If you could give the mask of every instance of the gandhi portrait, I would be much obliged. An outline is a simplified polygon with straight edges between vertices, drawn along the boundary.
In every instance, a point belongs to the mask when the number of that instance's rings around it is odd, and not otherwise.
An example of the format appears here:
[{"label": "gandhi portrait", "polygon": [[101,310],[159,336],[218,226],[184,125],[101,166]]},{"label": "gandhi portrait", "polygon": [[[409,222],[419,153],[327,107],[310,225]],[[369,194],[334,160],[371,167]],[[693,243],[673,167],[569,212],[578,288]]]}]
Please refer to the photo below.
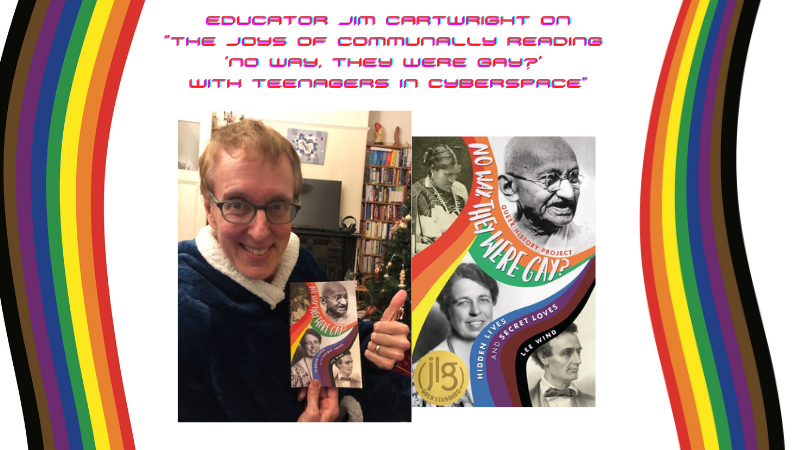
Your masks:
[{"label": "gandhi portrait", "polygon": [[570,250],[581,251],[594,245],[594,234],[591,229],[573,222],[578,208],[582,185],[585,178],[572,147],[562,137],[513,137],[505,147],[504,173],[499,176],[499,188],[507,200],[517,206],[513,219],[522,234],[538,247],[544,247],[551,250]]}]

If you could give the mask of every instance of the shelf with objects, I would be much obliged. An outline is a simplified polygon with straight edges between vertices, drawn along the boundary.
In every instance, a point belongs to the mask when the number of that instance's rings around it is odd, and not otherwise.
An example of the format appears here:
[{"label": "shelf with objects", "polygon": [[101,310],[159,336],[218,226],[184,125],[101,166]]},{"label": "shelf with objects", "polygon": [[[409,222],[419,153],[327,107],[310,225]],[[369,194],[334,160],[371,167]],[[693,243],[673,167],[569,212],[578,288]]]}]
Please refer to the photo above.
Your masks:
[{"label": "shelf with objects", "polygon": [[227,125],[246,119],[244,115],[238,112],[238,118],[234,115],[234,111],[222,111],[223,117],[219,117],[218,112],[212,110],[211,119],[211,133],[212,135]]},{"label": "shelf with objects", "polygon": [[375,276],[376,268],[379,272],[385,255],[386,240],[391,236],[392,227],[407,214],[404,210],[404,203],[410,191],[411,175],[411,146],[405,145],[370,144],[366,147],[360,230],[361,238],[358,261],[359,279],[361,286],[365,286],[368,278]]}]

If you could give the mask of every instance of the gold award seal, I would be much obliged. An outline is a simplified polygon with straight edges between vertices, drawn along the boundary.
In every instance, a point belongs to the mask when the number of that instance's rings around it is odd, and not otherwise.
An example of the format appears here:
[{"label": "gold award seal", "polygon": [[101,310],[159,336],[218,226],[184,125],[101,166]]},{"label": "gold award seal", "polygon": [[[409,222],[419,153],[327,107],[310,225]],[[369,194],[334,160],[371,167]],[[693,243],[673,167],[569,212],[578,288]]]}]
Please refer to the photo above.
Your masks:
[{"label": "gold award seal", "polygon": [[466,394],[469,380],[466,365],[460,357],[447,351],[435,351],[424,356],[418,363],[414,373],[414,383],[417,391],[426,402],[441,406],[453,403]]}]

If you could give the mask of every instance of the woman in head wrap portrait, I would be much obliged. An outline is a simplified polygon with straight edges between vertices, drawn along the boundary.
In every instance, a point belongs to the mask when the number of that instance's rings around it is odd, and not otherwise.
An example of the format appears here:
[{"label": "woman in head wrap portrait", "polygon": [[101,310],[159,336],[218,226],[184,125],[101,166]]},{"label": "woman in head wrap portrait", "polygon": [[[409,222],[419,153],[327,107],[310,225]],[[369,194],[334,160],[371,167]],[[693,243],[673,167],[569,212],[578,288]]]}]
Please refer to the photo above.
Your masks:
[{"label": "woman in head wrap portrait", "polygon": [[412,184],[412,210],[414,221],[414,232],[415,238],[414,253],[417,253],[432,243],[450,227],[465,206],[468,195],[468,191],[465,185],[456,180],[462,170],[457,154],[462,150],[458,147],[442,144],[437,146],[429,148],[424,154],[422,164],[427,177]]}]

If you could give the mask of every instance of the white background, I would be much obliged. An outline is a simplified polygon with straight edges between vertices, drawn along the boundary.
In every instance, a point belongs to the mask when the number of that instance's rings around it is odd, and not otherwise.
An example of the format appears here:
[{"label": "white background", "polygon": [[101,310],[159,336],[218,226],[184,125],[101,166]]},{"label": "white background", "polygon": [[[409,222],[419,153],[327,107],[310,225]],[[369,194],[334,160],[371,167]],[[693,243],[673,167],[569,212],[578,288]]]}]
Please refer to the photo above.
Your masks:
[{"label": "white background", "polygon": [[[465,438],[472,449],[535,443],[541,447],[678,448],[678,442],[653,336],[642,277],[639,238],[639,203],[643,153],[654,93],[680,1],[656,2],[624,1],[524,2],[464,2],[448,7],[433,7],[431,2],[349,2],[347,8],[320,1],[296,2],[227,2],[147,2],[141,15],[119,91],[109,144],[105,193],[109,279],[119,355],[134,435],[138,448],[245,448],[297,443],[297,433],[318,433],[316,425],[272,424],[177,424],[177,339],[175,263],[176,196],[174,158],[176,120],[200,110],[412,110],[415,135],[509,136],[518,135],[597,136],[597,165],[597,408],[563,411],[536,409],[415,410],[412,424],[371,424],[350,428],[360,445],[402,449],[414,445],[450,445]],[[798,88],[793,76],[798,67],[791,46],[799,2],[762,2],[750,47],[742,97],[738,152],[740,203],[749,261],[778,382],[788,449],[800,446],[796,424],[799,416],[793,354],[798,295],[789,282],[800,246],[792,234],[796,217],[795,174],[800,162],[796,140]],[[392,78],[426,78],[487,77],[577,78],[587,76],[583,89],[563,90],[436,90],[426,89],[346,90],[188,89],[188,78]],[[333,23],[348,19],[351,14],[374,15],[380,24],[386,15],[571,15],[573,25],[547,28],[538,25],[491,27],[347,27],[209,27],[204,24],[205,15],[328,15]],[[502,45],[491,48],[337,48],[332,37],[341,36],[452,36],[459,39],[501,36],[603,36],[602,47],[511,50]],[[428,57],[500,57],[543,57],[536,70],[442,69],[332,69],[330,57],[394,57],[396,67],[403,57]],[[271,52],[265,48],[236,53],[221,46],[210,48],[176,47],[165,36],[217,36],[220,43],[238,36],[329,36],[329,43],[316,49],[300,49],[293,45]],[[7,341],[0,339],[0,448],[24,446],[24,429]],[[321,57],[323,69],[227,69],[223,56]],[[0,35],[5,36],[14,2],[2,2]],[[641,398],[614,393],[632,388],[642,393]],[[328,433],[343,425],[322,425]]]}]

